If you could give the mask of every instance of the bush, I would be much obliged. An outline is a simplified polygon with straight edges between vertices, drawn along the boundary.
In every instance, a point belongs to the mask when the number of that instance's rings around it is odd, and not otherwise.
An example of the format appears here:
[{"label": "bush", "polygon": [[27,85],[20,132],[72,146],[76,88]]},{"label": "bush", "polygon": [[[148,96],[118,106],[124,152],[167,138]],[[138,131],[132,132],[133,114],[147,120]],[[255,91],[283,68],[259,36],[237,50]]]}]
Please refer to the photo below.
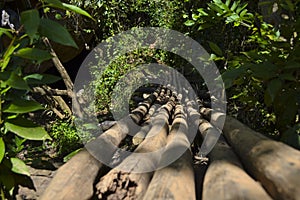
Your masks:
[{"label": "bush", "polygon": [[68,121],[57,121],[52,126],[49,134],[53,139],[52,146],[56,149],[57,155],[61,157],[65,156],[73,151],[74,151],[82,146],[81,140],[77,133],[77,131],[74,125],[72,125],[72,122]]},{"label": "bush", "polygon": [[[236,114],[238,118],[245,122],[253,128],[266,134],[271,137],[281,140],[297,148],[300,148],[299,123],[299,97],[300,92],[299,83],[299,70],[300,66],[299,53],[300,48],[299,43],[300,22],[298,17],[300,10],[299,0],[295,2],[287,1],[278,1],[279,10],[284,10],[291,14],[289,18],[281,19],[280,24],[277,28],[265,21],[263,16],[257,13],[251,13],[247,8],[247,4],[241,3],[241,1],[222,0],[212,0],[206,8],[199,8],[185,24],[203,33],[206,29],[210,32],[210,27],[228,27],[232,30],[229,34],[235,33],[242,29],[243,37],[237,37],[233,41],[236,47],[232,47],[224,42],[216,41],[217,43],[212,42],[208,43],[212,53],[212,59],[218,61],[222,61],[219,65],[223,72],[222,77],[225,83],[230,104],[231,114]],[[274,7],[271,3],[269,6]]]}]

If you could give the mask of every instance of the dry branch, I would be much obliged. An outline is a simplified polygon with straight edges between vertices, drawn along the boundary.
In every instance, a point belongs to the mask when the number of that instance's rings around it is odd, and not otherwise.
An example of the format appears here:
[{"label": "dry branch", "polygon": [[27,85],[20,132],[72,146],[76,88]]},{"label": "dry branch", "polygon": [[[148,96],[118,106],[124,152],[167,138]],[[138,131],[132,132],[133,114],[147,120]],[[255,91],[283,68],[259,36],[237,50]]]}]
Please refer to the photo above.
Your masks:
[{"label": "dry branch", "polygon": [[[49,38],[44,38],[43,41],[46,46],[50,49],[50,53],[53,57],[52,56],[52,60],[56,68],[60,74],[65,84],[66,88],[68,92],[67,92],[70,98],[72,98],[73,102],[73,107],[75,111],[75,112],[78,116],[79,117],[83,117],[83,115],[78,101],[73,90],[74,85],[69,75],[59,59],[57,55],[51,45],[48,39]],[[70,111],[72,110],[70,109],[69,109]],[[70,114],[72,113],[71,111]]]}]

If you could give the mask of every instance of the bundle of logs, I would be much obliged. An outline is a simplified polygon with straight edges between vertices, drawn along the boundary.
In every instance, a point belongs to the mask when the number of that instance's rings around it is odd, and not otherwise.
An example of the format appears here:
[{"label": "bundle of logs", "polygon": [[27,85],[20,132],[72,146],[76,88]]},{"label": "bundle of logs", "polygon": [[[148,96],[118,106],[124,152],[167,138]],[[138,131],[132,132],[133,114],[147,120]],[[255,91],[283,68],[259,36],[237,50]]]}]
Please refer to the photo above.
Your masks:
[{"label": "bundle of logs", "polygon": [[[231,117],[219,112],[214,112],[204,100],[208,97],[201,97],[197,99],[181,99],[180,95],[164,86],[152,89],[147,88],[151,93],[132,110],[129,117],[119,121],[86,146],[91,147],[95,146],[95,153],[85,149],[81,151],[59,169],[41,198],[42,200],[65,199],[79,200],[90,199],[194,199],[202,199],[206,200],[219,199],[300,199],[300,152],[280,142],[272,140],[253,130]],[[165,151],[159,156],[145,157],[141,160],[133,159],[129,155],[120,162],[116,158],[115,168],[109,168],[96,158],[97,145],[101,147],[103,140],[117,147],[130,148],[135,153],[142,153],[153,152],[166,146]],[[202,157],[197,150],[206,135],[216,132],[222,132],[215,146],[206,157]],[[157,170],[137,173],[143,166],[156,166],[172,155],[175,147],[181,147],[187,150],[172,163]],[[197,127],[198,133],[195,140],[191,142],[188,134],[191,127]],[[221,119],[225,121],[224,127],[216,127],[214,123]],[[127,166],[129,162],[133,172],[122,171],[122,166]],[[113,157],[118,153],[105,149],[107,157]],[[133,129],[134,125],[130,123],[138,124],[141,129]],[[135,133],[129,138],[128,133]],[[197,109],[190,105],[198,105]],[[128,145],[123,145],[126,139]],[[187,103],[182,104],[183,100]]]}]

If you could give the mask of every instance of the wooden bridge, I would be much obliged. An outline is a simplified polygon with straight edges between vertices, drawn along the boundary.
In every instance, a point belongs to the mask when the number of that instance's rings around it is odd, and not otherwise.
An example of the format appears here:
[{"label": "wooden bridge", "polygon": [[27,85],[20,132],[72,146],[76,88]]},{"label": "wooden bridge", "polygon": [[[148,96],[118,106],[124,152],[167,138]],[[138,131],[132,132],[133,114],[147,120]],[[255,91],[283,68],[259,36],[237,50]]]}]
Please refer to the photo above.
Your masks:
[{"label": "wooden bridge", "polygon": [[[167,88],[158,87],[151,94],[132,111],[129,117],[119,121],[93,141],[89,145],[95,146],[95,150],[104,141],[116,146],[124,146],[124,140],[131,144],[135,153],[153,152],[163,147],[167,148],[160,156],[146,157],[142,160],[133,160],[129,154],[121,163],[117,163],[117,168],[110,169],[90,154],[98,152],[90,152],[85,149],[81,151],[59,169],[41,198],[43,200],[54,200],[70,199],[74,200],[97,199],[174,199],[182,200],[189,199],[201,199],[205,200],[220,199],[264,199],[293,200],[300,199],[300,152],[280,142],[274,141],[252,130],[235,119],[222,113],[212,111],[208,104],[200,100],[186,100],[187,104],[183,105],[179,103],[178,95]],[[218,120],[225,120],[224,127],[217,143],[207,157],[202,158],[196,150],[205,136],[220,131],[215,125]],[[180,157],[170,164],[160,169],[150,172],[133,173],[117,170],[130,163],[133,167],[132,171],[137,171],[141,168],[147,166],[155,166],[166,158],[170,157],[177,147],[187,149]],[[188,135],[190,127],[196,127],[199,132],[191,147]],[[133,121],[143,127],[138,130],[132,130]],[[112,157],[117,153],[106,150],[108,155]],[[198,103],[198,109],[194,109],[191,105]],[[136,134],[128,138],[128,132]]]}]

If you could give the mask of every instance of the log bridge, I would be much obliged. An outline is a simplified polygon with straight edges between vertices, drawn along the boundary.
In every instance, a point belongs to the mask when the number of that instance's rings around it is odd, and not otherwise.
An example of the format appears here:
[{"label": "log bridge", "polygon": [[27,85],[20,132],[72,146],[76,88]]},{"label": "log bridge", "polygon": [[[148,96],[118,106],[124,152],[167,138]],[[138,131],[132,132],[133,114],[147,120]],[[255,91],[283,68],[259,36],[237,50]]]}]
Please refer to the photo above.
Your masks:
[{"label": "log bridge", "polygon": [[[140,95],[141,102],[131,112],[129,118],[125,118],[117,122],[89,144],[88,147],[101,146],[101,142],[105,141],[121,148],[137,153],[143,153],[152,152],[166,147],[164,152],[160,156],[146,157],[142,159],[132,159],[130,155],[115,164],[117,168],[109,168],[93,156],[93,152],[83,149],[57,170],[57,172],[40,199],[45,200],[61,200],[65,199],[72,200],[99,199],[174,199],[183,200],[188,199],[219,200],[226,199],[230,200],[239,199],[257,199],[300,200],[300,152],[283,143],[272,140],[248,127],[234,118],[217,111],[213,111],[205,100],[210,97],[204,94],[197,99],[184,98],[167,87],[160,87],[153,88],[143,88],[141,94],[149,92],[147,99]],[[197,151],[206,135],[218,132],[222,132],[217,142],[205,158]],[[172,163],[153,171],[134,173],[146,166],[156,166],[171,156],[178,147],[186,149],[182,155]],[[198,129],[196,138],[191,142],[188,134],[191,127]],[[120,170],[129,163],[133,167],[131,172]],[[216,126],[218,120],[226,120],[223,128]],[[107,156],[113,157],[118,152],[110,152],[110,149],[106,149]],[[133,123],[139,124],[140,129],[132,129]],[[190,105],[197,105],[197,109]],[[132,136],[128,136],[129,131]]]}]

